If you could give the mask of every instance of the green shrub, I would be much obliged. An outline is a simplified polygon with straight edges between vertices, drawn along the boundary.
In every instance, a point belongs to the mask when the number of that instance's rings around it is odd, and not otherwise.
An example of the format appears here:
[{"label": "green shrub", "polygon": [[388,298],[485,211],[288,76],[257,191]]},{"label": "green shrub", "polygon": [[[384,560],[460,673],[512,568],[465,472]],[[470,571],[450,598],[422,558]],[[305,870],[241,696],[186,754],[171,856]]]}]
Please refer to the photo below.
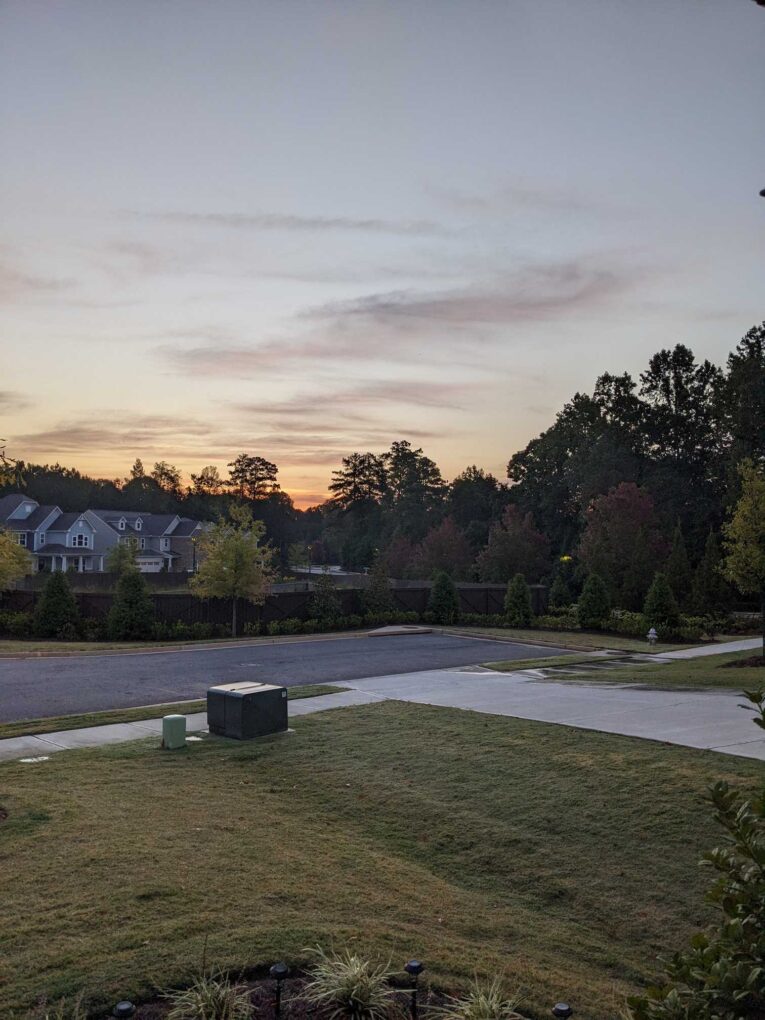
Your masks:
[{"label": "green shrub", "polygon": [[261,632],[261,627],[260,622],[254,621],[244,623],[243,632],[245,636],[259,636]]},{"label": "green shrub", "polygon": [[558,631],[566,631],[579,629],[578,622],[576,616],[552,615],[542,615],[534,618],[532,626],[535,628]]},{"label": "green shrub", "polygon": [[312,619],[326,621],[340,616],[342,609],[342,601],[336,589],[334,581],[326,566],[322,573],[314,583],[313,594],[308,606],[308,611]]},{"label": "green shrub", "polygon": [[314,951],[315,961],[309,970],[309,978],[301,993],[308,1005],[319,1011],[329,1020],[348,1018],[355,1020],[385,1020],[393,1003],[394,992],[389,983],[389,966],[376,966],[349,950],[328,954],[318,947]]},{"label": "green shrub", "polygon": [[269,636],[279,636],[282,632],[281,621],[270,621],[266,626],[266,631]]},{"label": "green shrub", "polygon": [[655,628],[660,631],[676,628],[680,623],[680,615],[677,603],[667,576],[662,572],[657,572],[646,597],[643,609],[643,615],[648,626]]},{"label": "green shrub", "polygon": [[444,571],[438,571],[431,588],[428,604],[428,610],[434,614],[434,622],[443,625],[450,625],[456,623],[459,617],[459,601],[456,588],[450,576]]},{"label": "green shrub", "polygon": [[357,614],[352,614],[345,619],[345,621],[348,629],[357,629],[363,627],[363,620],[361,616]]},{"label": "green shrub", "polygon": [[372,567],[369,573],[370,581],[369,587],[362,592],[362,600],[363,606],[366,613],[384,614],[394,611],[394,600],[392,595],[385,557],[378,553],[375,557]]},{"label": "green shrub", "polygon": [[[145,580],[137,570],[126,570],[118,580],[113,604],[108,615],[107,632],[111,640],[147,640],[153,637],[154,630],[154,609],[153,602],[147,591]],[[178,637],[174,632],[173,637]]]},{"label": "green shrub", "polygon": [[187,989],[165,993],[171,1004],[166,1020],[247,1020],[253,1015],[253,1008],[248,987],[234,985],[229,978],[217,971],[201,976]]},{"label": "green shrub", "polygon": [[607,628],[609,631],[627,636],[641,637],[645,637],[648,630],[648,626],[644,617],[642,614],[625,610],[612,610],[608,621]]},{"label": "green shrub", "polygon": [[25,639],[32,636],[34,622],[32,613],[28,612],[12,612],[0,612],[0,634],[4,637],[18,639]]},{"label": "green shrub", "polygon": [[523,1020],[522,1016],[517,1012],[518,998],[508,998],[503,989],[500,979],[496,978],[490,982],[482,982],[476,977],[468,991],[459,996],[447,996],[444,1005],[431,1010],[429,1014],[441,1020]]},{"label": "green shrub", "polygon": [[569,607],[573,601],[571,592],[561,572],[559,572],[555,578],[549,592],[549,609],[551,610]]},{"label": "green shrub", "polygon": [[35,612],[33,629],[36,636],[43,638],[52,638],[68,640],[72,634],[76,637],[79,632],[81,621],[77,602],[65,573],[52,572],[46,583]]},{"label": "green shrub", "polygon": [[530,627],[533,615],[530,592],[523,574],[518,573],[509,581],[504,602],[505,613],[507,625],[518,628]]},{"label": "green shrub", "polygon": [[600,629],[608,622],[610,613],[610,599],[607,587],[599,575],[592,573],[588,577],[585,583],[577,605],[577,618],[582,629]]},{"label": "green shrub", "polygon": [[90,617],[83,619],[81,628],[82,636],[86,641],[93,642],[102,641],[106,639],[106,628],[105,621],[95,618]]}]

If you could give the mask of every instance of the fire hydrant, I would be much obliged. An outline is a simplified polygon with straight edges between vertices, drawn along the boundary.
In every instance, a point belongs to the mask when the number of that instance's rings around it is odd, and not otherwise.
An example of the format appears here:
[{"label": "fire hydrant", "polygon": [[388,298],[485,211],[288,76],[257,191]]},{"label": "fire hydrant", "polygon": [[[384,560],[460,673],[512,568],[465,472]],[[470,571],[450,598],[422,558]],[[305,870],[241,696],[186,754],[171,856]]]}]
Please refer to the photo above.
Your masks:
[{"label": "fire hydrant", "polygon": [[655,628],[651,627],[647,635],[647,639],[652,648],[657,642],[658,638],[658,634]]}]

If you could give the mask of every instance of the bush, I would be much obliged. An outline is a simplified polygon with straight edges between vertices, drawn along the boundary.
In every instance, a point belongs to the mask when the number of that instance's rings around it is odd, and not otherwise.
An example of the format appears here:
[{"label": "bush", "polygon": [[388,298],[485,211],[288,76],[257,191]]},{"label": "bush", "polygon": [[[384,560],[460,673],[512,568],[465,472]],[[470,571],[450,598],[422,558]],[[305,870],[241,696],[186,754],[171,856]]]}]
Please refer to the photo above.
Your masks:
[{"label": "bush", "polygon": [[549,592],[549,610],[564,609],[570,606],[573,600],[570,590],[561,572],[555,575],[555,578]]},{"label": "bush", "polygon": [[576,616],[552,615],[543,615],[534,618],[532,626],[536,628],[558,631],[566,631],[579,629],[578,622]]},{"label": "bush", "polygon": [[320,1011],[330,1020],[337,1020],[342,1017],[351,1017],[355,1020],[385,1020],[393,1001],[394,992],[389,983],[389,966],[376,966],[349,950],[339,953],[328,954],[318,947],[315,951],[316,961],[309,970],[309,979],[303,989],[303,997],[309,1005]]},{"label": "bush", "polygon": [[657,572],[646,597],[643,608],[643,615],[648,626],[664,631],[680,626],[680,615],[677,603],[667,576],[662,572]]},{"label": "bush", "polygon": [[530,627],[533,615],[530,592],[523,574],[517,573],[508,583],[504,604],[507,625],[511,627]]},{"label": "bush", "polygon": [[7,638],[24,639],[31,637],[33,630],[33,617],[31,612],[9,612],[0,612],[0,635]]},{"label": "bush", "polygon": [[524,1020],[516,1009],[518,998],[508,999],[502,988],[500,979],[496,978],[490,982],[483,983],[476,977],[470,989],[461,996],[447,996],[444,1005],[430,1012],[439,1020]]},{"label": "bush", "polygon": [[253,622],[245,622],[243,629],[243,634],[246,636],[259,636],[261,632],[261,626],[259,622],[255,621]]},{"label": "bush", "polygon": [[308,610],[311,618],[322,621],[326,621],[340,616],[342,609],[342,601],[335,587],[335,583],[326,566],[314,585],[313,594],[308,606]]},{"label": "bush", "polygon": [[77,602],[65,573],[52,572],[46,583],[35,613],[33,629],[36,636],[44,638],[51,638],[67,640],[71,639],[70,635],[77,636],[79,632],[81,621]]},{"label": "bush", "polygon": [[166,997],[170,1000],[170,1009],[167,1015],[167,1020],[248,1020],[254,1013],[249,989],[245,986],[238,986],[232,983],[228,977],[219,972],[215,971],[209,974],[203,974],[188,989],[167,993]]},{"label": "bush", "polygon": [[102,641],[106,639],[106,630],[105,621],[94,618],[85,618],[82,622],[82,636],[86,641],[93,642]]},{"label": "bush", "polygon": [[[154,606],[147,590],[145,580],[137,570],[127,570],[120,577],[117,583],[114,601],[109,613],[107,623],[107,632],[111,640],[147,640],[152,638],[154,631]],[[172,637],[177,638],[177,632]]]},{"label": "bush", "polygon": [[607,627],[609,631],[627,636],[641,637],[645,637],[648,630],[648,626],[643,615],[639,613],[623,610],[612,610],[610,616]]},{"label": "bush", "polygon": [[432,586],[428,602],[428,610],[434,614],[434,622],[443,625],[450,625],[456,623],[459,617],[459,601],[455,586],[449,575],[444,571],[439,571],[436,575]]},{"label": "bush", "polygon": [[601,629],[609,619],[610,609],[610,599],[607,587],[599,575],[592,573],[588,577],[584,585],[577,607],[577,617],[580,627],[584,629]]}]

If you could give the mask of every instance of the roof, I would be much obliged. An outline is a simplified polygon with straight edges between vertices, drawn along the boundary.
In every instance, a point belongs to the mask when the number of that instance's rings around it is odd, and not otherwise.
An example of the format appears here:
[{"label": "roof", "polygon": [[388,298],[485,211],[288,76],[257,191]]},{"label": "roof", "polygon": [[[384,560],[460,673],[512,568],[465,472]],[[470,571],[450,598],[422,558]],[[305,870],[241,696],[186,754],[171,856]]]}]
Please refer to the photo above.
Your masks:
[{"label": "roof", "polygon": [[57,506],[39,506],[28,517],[18,523],[25,525],[26,530],[34,530],[42,524],[51,513],[55,512],[62,513]]},{"label": "roof", "polygon": [[172,533],[172,537],[187,537],[190,535],[201,526],[201,522],[186,518],[182,518]]},{"label": "roof", "polygon": [[[178,518],[177,514],[163,514],[141,513],[130,511],[123,512],[112,510],[93,510],[92,512],[112,528],[122,534],[129,532],[139,535],[147,535],[157,537],[161,537]],[[122,519],[126,522],[125,528],[121,529],[117,526]],[[143,526],[138,530],[134,526],[139,518]]]},{"label": "roof", "polygon": [[3,521],[24,502],[28,498],[18,493],[12,493],[4,496],[0,497],[0,521]]},{"label": "roof", "polygon": [[61,514],[56,520],[50,530],[53,531],[63,531],[67,530],[82,517],[82,513],[78,512],[67,512]]}]

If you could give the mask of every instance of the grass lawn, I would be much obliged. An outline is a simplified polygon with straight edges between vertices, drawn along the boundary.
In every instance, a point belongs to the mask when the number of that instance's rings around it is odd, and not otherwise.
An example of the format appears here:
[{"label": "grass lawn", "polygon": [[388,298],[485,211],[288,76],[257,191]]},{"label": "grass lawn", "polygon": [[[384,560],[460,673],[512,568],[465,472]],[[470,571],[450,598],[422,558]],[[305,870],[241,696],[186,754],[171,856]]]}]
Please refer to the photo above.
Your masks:
[{"label": "grass lawn", "polygon": [[466,983],[475,972],[504,974],[509,990],[524,989],[524,1013],[541,1019],[563,997],[585,1018],[603,1020],[618,1015],[625,995],[656,975],[656,955],[670,952],[712,916],[701,897],[710,876],[695,866],[700,853],[721,840],[701,793],[717,777],[751,790],[762,777],[761,763],[622,737],[449,709],[388,702],[293,719],[294,735],[278,742],[240,743],[211,737],[178,753],[163,752],[151,741],[55,755],[47,763],[0,765],[0,803],[9,816],[0,826],[3,909],[0,918],[0,984],[5,1016],[20,1015],[43,994],[55,998],[84,989],[94,1005],[105,1006],[183,981],[199,966],[206,937],[208,963],[234,968],[264,966],[281,957],[298,964],[311,944],[351,945],[398,967],[410,956],[425,959],[430,979],[446,988]]},{"label": "grass lawn", "polygon": [[365,632],[359,630],[306,635],[258,636],[248,636],[235,638],[218,638],[192,641],[154,642],[101,642],[0,639],[0,658],[34,657],[41,656],[100,655],[109,653],[161,652],[219,646],[261,644],[323,640],[365,636]]},{"label": "grass lawn", "polygon": [[[758,651],[744,651],[662,663],[636,663],[626,667],[600,668],[587,674],[572,674],[572,679],[596,683],[638,683],[653,687],[755,689],[765,685],[765,669],[761,667],[745,667],[729,668],[728,663],[749,659]],[[564,667],[586,664],[591,662],[608,663],[609,658],[590,659],[580,656],[573,655],[569,657],[554,657],[538,660],[527,660],[522,666],[511,660],[484,665],[504,673],[520,668],[538,668],[548,666]],[[558,676],[562,681],[567,678],[561,672]]]},{"label": "grass lawn", "polygon": [[[185,714],[200,712],[206,709],[206,700],[189,701],[113,710],[31,720],[23,720],[0,724],[0,739],[26,735],[32,735],[57,732],[72,729],[158,718],[170,713]],[[288,700],[312,697],[343,691],[346,689],[328,684],[315,684],[288,688]]]},{"label": "grass lawn", "polygon": [[[493,628],[472,627],[468,628],[448,627],[443,629],[444,633],[457,633],[476,637],[499,638],[509,641],[568,648],[582,651],[608,649],[649,653],[675,650],[703,643],[697,642],[686,644],[667,644],[657,643],[652,649],[645,639],[593,632],[571,631],[556,631],[537,629]],[[717,641],[738,640],[741,635],[730,637],[719,637]]]}]

